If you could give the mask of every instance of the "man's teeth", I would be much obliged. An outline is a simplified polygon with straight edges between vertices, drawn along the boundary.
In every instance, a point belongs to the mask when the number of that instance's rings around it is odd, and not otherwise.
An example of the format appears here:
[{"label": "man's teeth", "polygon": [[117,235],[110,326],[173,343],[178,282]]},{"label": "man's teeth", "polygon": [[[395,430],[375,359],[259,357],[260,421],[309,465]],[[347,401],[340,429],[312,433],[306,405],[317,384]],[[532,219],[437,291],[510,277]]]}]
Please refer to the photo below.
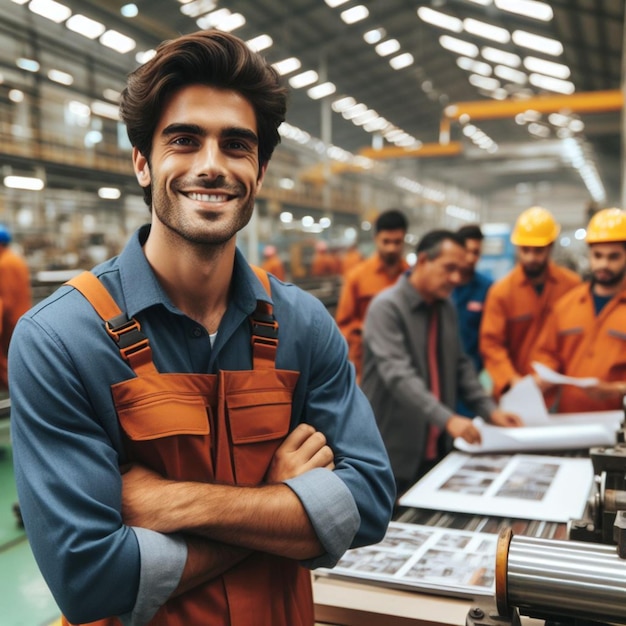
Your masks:
[{"label": "man's teeth", "polygon": [[207,194],[195,193],[191,193],[187,195],[191,199],[195,201],[208,202],[224,202],[228,200],[228,196],[223,194]]}]

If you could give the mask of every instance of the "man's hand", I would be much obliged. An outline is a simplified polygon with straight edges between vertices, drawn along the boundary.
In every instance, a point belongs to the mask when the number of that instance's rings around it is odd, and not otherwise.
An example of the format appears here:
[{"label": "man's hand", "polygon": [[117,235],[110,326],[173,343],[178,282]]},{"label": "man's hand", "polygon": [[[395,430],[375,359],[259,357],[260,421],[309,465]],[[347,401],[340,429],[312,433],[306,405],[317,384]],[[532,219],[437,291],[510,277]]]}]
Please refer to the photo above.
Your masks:
[{"label": "man's hand", "polygon": [[272,460],[266,476],[266,483],[278,483],[316,468],[334,469],[334,456],[332,451],[326,443],[326,437],[309,424],[300,424],[290,433],[276,451]]},{"label": "man's hand", "polygon": [[621,397],[626,395],[626,381],[600,381],[595,385],[583,388],[583,390],[591,397],[597,400],[607,400]]},{"label": "man's hand", "polygon": [[519,427],[524,425],[523,420],[516,414],[497,408],[490,414],[490,423],[497,426],[508,427]]},{"label": "man's hand", "polygon": [[481,437],[480,433],[473,423],[473,420],[469,418],[454,414],[448,420],[446,424],[446,430],[452,438],[460,437],[471,444],[477,444],[481,443]]}]

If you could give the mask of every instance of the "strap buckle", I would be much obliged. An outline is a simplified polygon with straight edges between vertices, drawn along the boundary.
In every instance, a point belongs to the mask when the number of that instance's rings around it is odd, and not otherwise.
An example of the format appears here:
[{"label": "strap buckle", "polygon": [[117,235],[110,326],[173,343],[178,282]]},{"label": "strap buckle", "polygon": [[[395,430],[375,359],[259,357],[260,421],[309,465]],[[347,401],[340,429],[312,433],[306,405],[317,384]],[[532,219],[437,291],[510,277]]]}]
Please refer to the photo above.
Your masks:
[{"label": "strap buckle", "polygon": [[138,321],[134,318],[128,318],[126,314],[122,314],[106,321],[105,325],[108,333],[117,343],[123,357],[127,359],[132,354],[148,346],[149,342],[147,337],[141,331],[141,327]]}]

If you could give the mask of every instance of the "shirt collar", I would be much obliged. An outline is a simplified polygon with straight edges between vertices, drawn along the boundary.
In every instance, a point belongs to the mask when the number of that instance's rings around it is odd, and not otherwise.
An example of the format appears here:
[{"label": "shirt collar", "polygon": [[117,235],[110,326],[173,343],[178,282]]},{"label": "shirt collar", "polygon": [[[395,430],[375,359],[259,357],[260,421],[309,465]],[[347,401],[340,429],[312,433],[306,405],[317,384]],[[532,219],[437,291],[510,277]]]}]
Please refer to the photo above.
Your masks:
[{"label": "shirt collar", "polygon": [[[144,253],[143,246],[149,233],[151,225],[147,224],[138,229],[132,236],[119,256],[118,263],[122,288],[126,305],[127,313],[131,317],[144,310],[156,305],[162,305],[174,313],[181,313],[173,304],[162,287],[147,260]],[[258,300],[271,303],[271,299],[240,251],[236,249],[234,267],[229,298],[229,306],[234,305],[248,315],[254,311]]]}]

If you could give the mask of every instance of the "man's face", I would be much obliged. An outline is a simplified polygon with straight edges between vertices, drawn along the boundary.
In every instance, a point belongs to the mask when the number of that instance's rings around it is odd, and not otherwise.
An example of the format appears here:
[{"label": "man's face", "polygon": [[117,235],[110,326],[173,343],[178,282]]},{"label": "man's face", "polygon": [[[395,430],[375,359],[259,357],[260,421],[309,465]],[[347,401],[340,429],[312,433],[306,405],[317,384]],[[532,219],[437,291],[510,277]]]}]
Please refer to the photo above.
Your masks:
[{"label": "man's face", "polygon": [[547,268],[551,252],[552,245],[539,247],[525,246],[519,246],[517,250],[518,256],[518,260],[527,278],[532,279],[540,277],[544,273]]},{"label": "man's face", "polygon": [[404,240],[406,232],[402,229],[394,230],[382,230],[376,234],[374,240],[377,252],[385,265],[389,266],[393,266],[398,264],[402,258],[404,249]]},{"label": "man's face", "polygon": [[590,267],[592,274],[594,284],[600,285],[606,288],[617,287],[622,281],[626,273],[626,248],[623,242],[612,242],[608,243],[599,243],[590,245],[589,254]]},{"label": "man's face", "polygon": [[264,174],[264,168],[259,172],[257,125],[254,111],[250,103],[236,92],[203,85],[190,85],[182,88],[166,100],[153,140],[153,147],[149,166],[143,155],[134,150],[133,157],[135,170],[140,186],[151,184],[153,217],[178,236],[187,241],[199,244],[219,245],[227,242],[248,223],[253,210],[255,197],[260,188]]},{"label": "man's face", "polygon": [[466,239],[465,242],[466,258],[466,262],[470,271],[473,273],[481,255],[482,243],[481,239]]},{"label": "man's face", "polygon": [[451,240],[443,240],[439,256],[431,260],[424,256],[418,259],[418,266],[420,263],[423,279],[420,290],[422,297],[428,301],[441,300],[446,299],[462,281],[462,272],[466,264],[466,253],[464,247]]}]

